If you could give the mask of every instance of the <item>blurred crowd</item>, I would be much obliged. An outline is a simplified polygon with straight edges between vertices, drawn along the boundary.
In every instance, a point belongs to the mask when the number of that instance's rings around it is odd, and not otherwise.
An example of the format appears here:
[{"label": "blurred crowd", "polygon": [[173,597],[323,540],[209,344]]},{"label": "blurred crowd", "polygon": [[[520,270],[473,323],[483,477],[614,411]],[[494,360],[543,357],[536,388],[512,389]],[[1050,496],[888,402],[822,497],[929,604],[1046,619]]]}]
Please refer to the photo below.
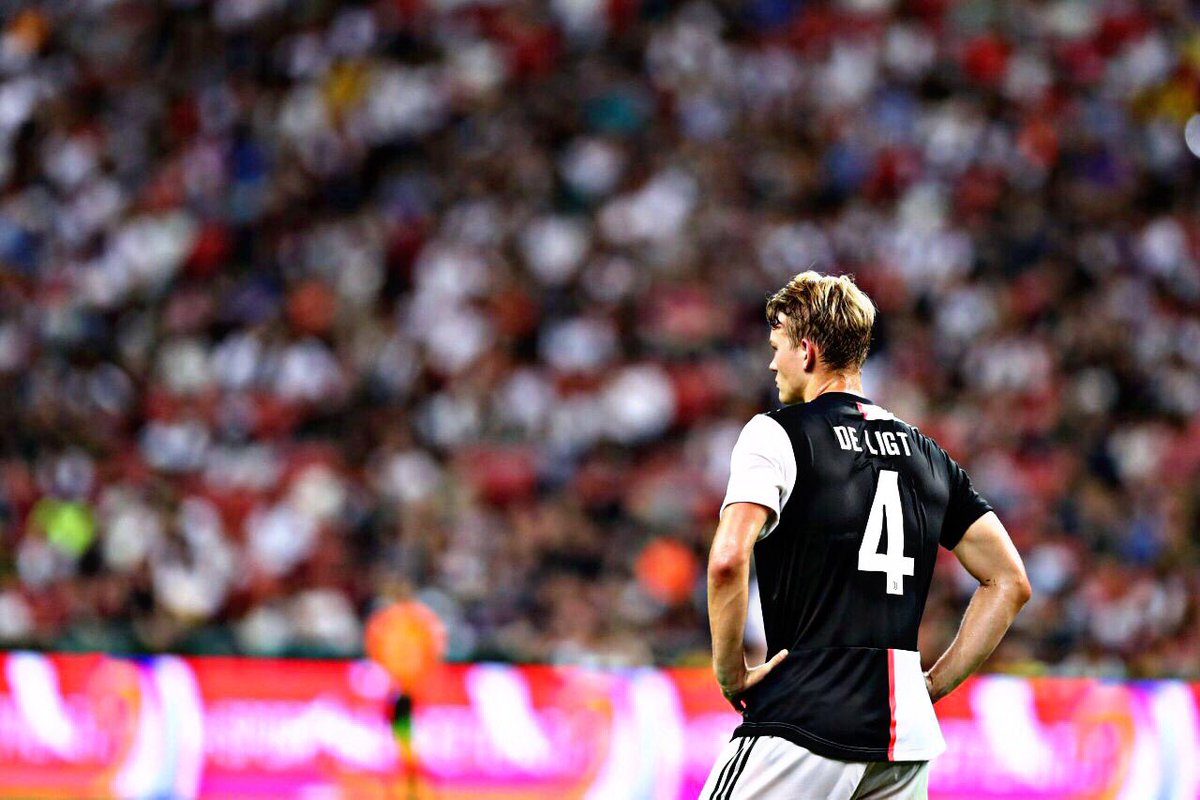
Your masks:
[{"label": "blurred crowd", "polygon": [[[419,597],[445,620],[451,657],[600,663],[705,663],[704,562],[740,426],[773,404],[764,298],[805,268],[853,273],[881,310],[864,384],[870,397],[935,437],[970,470],[1023,552],[1036,594],[992,663],[997,668],[1114,675],[1200,675],[1200,216],[1200,104],[1200,26],[1185,1],[713,0],[164,0],[0,1],[0,647],[337,655],[360,653],[363,619],[392,598]],[[975,583],[943,552],[921,639],[928,660],[950,639]]]}]

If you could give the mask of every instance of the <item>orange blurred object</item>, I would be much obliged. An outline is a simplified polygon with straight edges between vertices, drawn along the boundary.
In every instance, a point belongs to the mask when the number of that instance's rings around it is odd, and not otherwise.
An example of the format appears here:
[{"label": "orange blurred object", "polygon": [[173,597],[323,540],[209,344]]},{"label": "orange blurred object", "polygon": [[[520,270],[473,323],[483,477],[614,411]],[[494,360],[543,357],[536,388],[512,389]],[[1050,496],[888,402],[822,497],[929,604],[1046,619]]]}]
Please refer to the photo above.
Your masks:
[{"label": "orange blurred object", "polygon": [[49,19],[38,9],[27,8],[21,10],[12,17],[6,29],[6,33],[12,38],[13,43],[21,49],[24,53],[31,54],[39,51],[49,35],[50,29]]},{"label": "orange blurred object", "polygon": [[384,667],[400,690],[406,694],[412,694],[423,678],[440,663],[444,655],[446,638],[444,626],[435,613],[424,604],[414,601],[405,601],[395,603],[373,614],[367,624],[365,634],[365,649],[368,657]]},{"label": "orange blurred object", "polygon": [[309,279],[302,282],[290,292],[287,302],[287,316],[293,327],[300,332],[310,334],[321,334],[327,331],[333,322],[337,307],[337,300],[332,290],[320,280]]},{"label": "orange blurred object", "polygon": [[635,565],[635,574],[644,591],[653,598],[665,604],[676,604],[687,600],[693,589],[699,570],[696,556],[688,547],[674,539],[662,537],[652,540],[638,555]]}]

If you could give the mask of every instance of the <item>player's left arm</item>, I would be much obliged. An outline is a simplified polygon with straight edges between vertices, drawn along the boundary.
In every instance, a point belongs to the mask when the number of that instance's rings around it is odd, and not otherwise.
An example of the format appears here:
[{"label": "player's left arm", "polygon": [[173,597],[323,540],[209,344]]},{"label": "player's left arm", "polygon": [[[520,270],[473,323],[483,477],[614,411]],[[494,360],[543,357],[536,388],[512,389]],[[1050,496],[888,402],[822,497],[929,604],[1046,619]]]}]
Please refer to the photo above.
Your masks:
[{"label": "player's left arm", "polygon": [[1000,642],[1019,611],[1031,596],[1031,590],[1021,557],[996,513],[990,511],[971,524],[953,551],[960,562],[979,583],[968,606],[958,632],[952,643],[926,674],[926,684],[932,700],[936,702],[949,693],[980,667]]},{"label": "player's left arm", "polygon": [[749,590],[749,569],[751,553],[761,531],[773,512],[764,506],[750,502],[733,502],[724,509],[711,547],[707,572],[709,621],[712,636],[714,673],[724,695],[738,711],[744,710],[740,695],[763,679],[787,654],[786,650],[781,651],[765,664],[752,668],[746,664],[743,645]]}]

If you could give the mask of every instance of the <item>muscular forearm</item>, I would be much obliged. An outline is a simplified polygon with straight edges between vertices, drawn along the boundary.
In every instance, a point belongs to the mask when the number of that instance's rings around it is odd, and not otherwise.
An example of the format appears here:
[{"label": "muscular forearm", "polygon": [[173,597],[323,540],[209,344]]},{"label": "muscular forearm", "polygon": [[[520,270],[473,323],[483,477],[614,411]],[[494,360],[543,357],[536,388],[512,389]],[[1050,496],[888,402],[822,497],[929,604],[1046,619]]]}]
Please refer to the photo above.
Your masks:
[{"label": "muscular forearm", "polygon": [[708,608],[713,647],[713,666],[718,681],[722,687],[737,685],[746,673],[746,667],[743,646],[744,628],[748,603],[748,584],[749,564],[745,561],[716,567],[710,566],[708,574]]},{"label": "muscular forearm", "polygon": [[1027,586],[1018,581],[997,581],[989,584],[981,584],[975,592],[969,604],[955,639],[927,673],[930,695],[935,702],[948,694],[979,668],[1000,642],[1018,612],[1028,598]]}]

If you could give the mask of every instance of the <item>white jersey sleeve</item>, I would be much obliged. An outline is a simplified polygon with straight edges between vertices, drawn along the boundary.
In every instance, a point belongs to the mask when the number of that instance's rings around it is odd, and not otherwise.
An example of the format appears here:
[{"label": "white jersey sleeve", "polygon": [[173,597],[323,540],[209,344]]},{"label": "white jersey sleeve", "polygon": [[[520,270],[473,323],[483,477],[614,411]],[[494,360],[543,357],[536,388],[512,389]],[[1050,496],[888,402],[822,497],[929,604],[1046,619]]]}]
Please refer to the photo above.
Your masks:
[{"label": "white jersey sleeve", "polygon": [[729,483],[721,511],[730,504],[738,502],[751,502],[767,507],[772,513],[759,535],[761,541],[777,526],[780,512],[794,488],[797,472],[796,461],[790,439],[781,425],[771,417],[759,413],[745,425],[732,452]]}]

